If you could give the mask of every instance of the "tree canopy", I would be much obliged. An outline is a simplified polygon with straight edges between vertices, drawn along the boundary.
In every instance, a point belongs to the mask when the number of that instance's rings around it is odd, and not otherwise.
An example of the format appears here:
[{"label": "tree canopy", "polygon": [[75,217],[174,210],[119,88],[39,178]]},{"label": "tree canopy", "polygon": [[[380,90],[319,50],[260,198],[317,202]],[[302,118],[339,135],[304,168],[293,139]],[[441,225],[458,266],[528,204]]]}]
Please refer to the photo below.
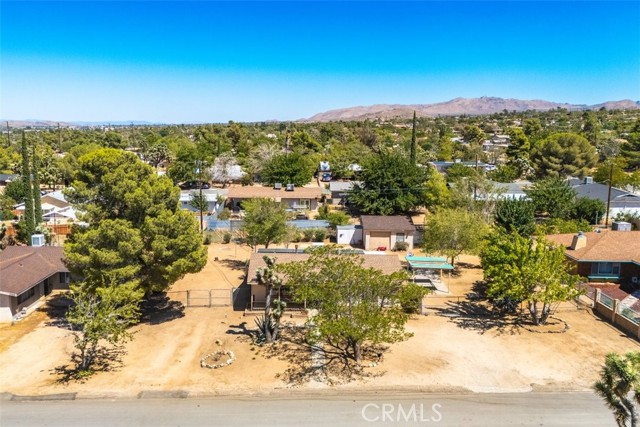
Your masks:
[{"label": "tree canopy", "polygon": [[355,185],[349,196],[349,200],[361,213],[379,215],[389,215],[406,213],[426,204],[427,200],[425,188],[426,174],[422,168],[413,164],[409,158],[400,153],[394,152],[390,153],[383,153],[371,156],[361,165],[363,169],[360,175],[360,183]]},{"label": "tree canopy", "polygon": [[563,178],[569,176],[585,177],[596,164],[598,157],[594,146],[590,144],[588,140],[579,134],[571,133],[556,133],[538,142],[534,147],[531,153],[531,160],[537,176],[542,178],[547,177],[558,177]]},{"label": "tree canopy", "polygon": [[262,167],[261,178],[265,184],[272,185],[276,183],[289,184],[293,184],[297,186],[302,186],[310,182],[315,170],[315,164],[312,159],[307,156],[295,152],[288,154],[280,154],[275,156]]},{"label": "tree canopy", "polygon": [[283,205],[271,199],[263,198],[257,198],[244,201],[242,207],[245,212],[243,230],[248,244],[252,247],[259,245],[264,245],[268,248],[269,244],[281,242],[286,234],[287,218],[287,214]]},{"label": "tree canopy", "polygon": [[70,200],[80,209],[86,212],[87,227],[77,227],[65,245],[65,259],[70,270],[85,278],[88,288],[97,289],[113,281],[122,285],[135,281],[144,292],[165,290],[173,283],[186,274],[199,271],[206,263],[206,249],[202,244],[195,217],[189,213],[178,208],[178,191],[168,178],[157,176],[153,168],[143,163],[133,154],[114,149],[100,149],[81,157],[73,186],[68,192]]},{"label": "tree canopy", "polygon": [[534,241],[516,233],[493,233],[481,253],[481,261],[487,286],[487,295],[494,300],[500,301],[509,300],[517,303],[526,301],[531,320],[536,325],[545,324],[550,315],[553,304],[569,300],[580,294],[576,287],[580,277],[571,274],[564,253],[564,248],[554,245],[542,238],[538,238]]}]

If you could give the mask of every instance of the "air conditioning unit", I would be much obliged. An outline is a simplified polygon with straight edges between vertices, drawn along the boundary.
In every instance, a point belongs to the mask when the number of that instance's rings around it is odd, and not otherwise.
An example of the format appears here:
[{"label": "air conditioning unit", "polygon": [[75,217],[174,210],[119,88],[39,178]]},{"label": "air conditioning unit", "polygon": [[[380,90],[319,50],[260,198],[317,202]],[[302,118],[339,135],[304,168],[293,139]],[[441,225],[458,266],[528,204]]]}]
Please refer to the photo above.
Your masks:
[{"label": "air conditioning unit", "polygon": [[294,184],[287,184],[286,187],[286,191],[294,191]]},{"label": "air conditioning unit", "polygon": [[282,183],[275,183],[273,188],[276,190],[280,190],[282,187]]},{"label": "air conditioning unit", "polygon": [[34,247],[41,247],[45,245],[45,236],[42,234],[33,234],[31,237],[31,246]]}]

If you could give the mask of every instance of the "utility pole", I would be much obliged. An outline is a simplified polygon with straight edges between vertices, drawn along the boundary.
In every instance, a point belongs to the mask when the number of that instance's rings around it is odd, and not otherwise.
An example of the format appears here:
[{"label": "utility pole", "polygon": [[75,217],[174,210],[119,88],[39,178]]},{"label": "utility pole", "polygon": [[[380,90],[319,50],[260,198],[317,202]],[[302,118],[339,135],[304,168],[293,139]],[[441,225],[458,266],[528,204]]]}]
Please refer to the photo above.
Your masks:
[{"label": "utility pole", "polygon": [[611,161],[610,166],[608,184],[608,189],[607,204],[605,222],[605,229],[608,229],[609,215],[611,196],[612,182],[614,163],[615,162]]},{"label": "utility pole", "polygon": [[11,146],[10,129],[9,123],[7,120],[6,124],[7,128],[7,147],[9,147]]},{"label": "utility pole", "polygon": [[58,142],[58,152],[62,153],[61,143],[62,143],[61,133],[61,129],[59,121],[57,124]]},{"label": "utility pole", "polygon": [[199,203],[200,219],[200,231],[202,235],[204,230],[203,223],[203,204],[202,181],[202,172],[201,174],[202,166],[202,161],[197,159],[196,164],[196,171],[198,175],[199,198]]}]

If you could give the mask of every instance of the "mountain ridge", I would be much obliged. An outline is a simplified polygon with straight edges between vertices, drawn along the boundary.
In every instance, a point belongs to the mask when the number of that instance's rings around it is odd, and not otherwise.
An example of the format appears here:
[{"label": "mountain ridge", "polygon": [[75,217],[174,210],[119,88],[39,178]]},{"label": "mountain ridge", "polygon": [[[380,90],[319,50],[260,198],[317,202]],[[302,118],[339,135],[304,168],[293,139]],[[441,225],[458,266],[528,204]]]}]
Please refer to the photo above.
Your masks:
[{"label": "mountain ridge", "polygon": [[595,110],[603,107],[610,110],[615,109],[640,109],[640,103],[627,99],[616,101],[608,101],[594,105],[562,103],[536,99],[532,100],[523,100],[511,98],[504,98],[483,96],[479,98],[466,98],[458,97],[449,101],[427,104],[376,104],[368,106],[359,106],[335,109],[315,114],[309,118],[300,120],[304,122],[317,122],[399,118],[410,118],[415,110],[417,116],[428,117],[463,115],[483,115],[496,113],[504,111],[525,111],[529,110],[546,111],[558,108],[562,108],[574,111]]}]

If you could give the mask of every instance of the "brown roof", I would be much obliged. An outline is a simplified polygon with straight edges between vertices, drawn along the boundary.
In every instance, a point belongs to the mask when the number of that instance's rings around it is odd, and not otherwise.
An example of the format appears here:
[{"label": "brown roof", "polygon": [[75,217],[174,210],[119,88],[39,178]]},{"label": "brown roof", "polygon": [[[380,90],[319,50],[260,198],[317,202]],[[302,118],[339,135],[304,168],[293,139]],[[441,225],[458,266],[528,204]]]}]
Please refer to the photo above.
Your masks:
[{"label": "brown roof", "polygon": [[257,186],[243,186],[239,187],[233,187],[229,188],[227,198],[240,198],[244,199],[257,198],[269,198],[274,199],[278,198],[285,199],[308,199],[321,198],[322,194],[322,189],[318,187],[295,187],[293,191],[286,191],[284,187],[278,191],[271,187]]},{"label": "brown roof", "polygon": [[388,216],[366,215],[361,215],[361,223],[364,230],[385,231],[415,231],[415,227],[408,217],[404,216]]},{"label": "brown roof", "polygon": [[[263,257],[267,256],[276,258],[278,264],[284,264],[292,262],[306,261],[310,256],[310,254],[302,253],[278,253],[274,254],[260,253],[253,253],[249,261],[247,279],[247,283],[255,282],[256,278],[256,270],[266,266]],[[374,268],[380,270],[385,274],[390,274],[401,270],[402,266],[400,260],[397,255],[389,254],[366,254],[362,255],[355,255],[364,259],[362,266],[366,268]]]},{"label": "brown roof", "polygon": [[578,261],[604,261],[627,262],[634,262],[640,264],[640,231],[616,231],[606,230],[599,233],[593,232],[589,232],[583,233],[586,238],[586,247],[576,250],[570,249],[575,234],[559,234],[546,236],[547,239],[565,247],[567,256]]},{"label": "brown roof", "polygon": [[17,246],[9,246],[0,253],[0,293],[13,296],[19,295],[49,277],[60,272],[69,272],[62,261],[63,255],[63,251],[62,247],[45,246],[41,247]]}]

